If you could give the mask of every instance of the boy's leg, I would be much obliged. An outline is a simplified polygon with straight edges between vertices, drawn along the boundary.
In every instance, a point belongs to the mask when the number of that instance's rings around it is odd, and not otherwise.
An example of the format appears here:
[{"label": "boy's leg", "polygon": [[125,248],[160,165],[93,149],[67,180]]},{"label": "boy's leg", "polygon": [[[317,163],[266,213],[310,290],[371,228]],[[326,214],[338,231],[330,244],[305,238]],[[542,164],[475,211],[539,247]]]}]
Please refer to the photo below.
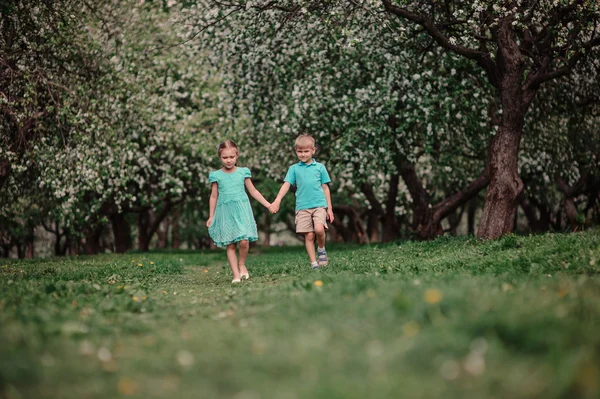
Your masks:
[{"label": "boy's leg", "polygon": [[245,262],[248,254],[249,248],[249,241],[247,240],[243,240],[239,242],[239,270],[240,274],[248,274],[248,271],[245,265]]},{"label": "boy's leg", "polygon": [[296,233],[304,235],[305,246],[310,261],[313,268],[318,268],[318,264],[316,259],[315,246],[315,238],[314,229],[311,210],[301,210],[296,213],[295,221],[296,225]]},{"label": "boy's leg", "polygon": [[311,264],[315,264],[316,262],[316,256],[314,242],[315,238],[315,234],[312,232],[307,232],[309,233],[305,233],[305,245],[308,256],[311,263]]},{"label": "boy's leg", "polygon": [[317,244],[319,248],[324,248],[325,246],[326,236],[325,229],[324,225],[319,223],[315,223],[315,232]]},{"label": "boy's leg", "polygon": [[324,208],[320,208],[315,211],[313,217],[314,229],[316,237],[317,245],[317,260],[319,266],[327,266],[329,261],[327,253],[325,249],[326,233],[327,226],[326,221],[326,212]]},{"label": "boy's leg", "polygon": [[234,243],[227,245],[227,257],[233,274],[233,278],[237,280],[241,279],[240,278],[240,273],[238,268],[236,252],[236,245],[237,244]]}]

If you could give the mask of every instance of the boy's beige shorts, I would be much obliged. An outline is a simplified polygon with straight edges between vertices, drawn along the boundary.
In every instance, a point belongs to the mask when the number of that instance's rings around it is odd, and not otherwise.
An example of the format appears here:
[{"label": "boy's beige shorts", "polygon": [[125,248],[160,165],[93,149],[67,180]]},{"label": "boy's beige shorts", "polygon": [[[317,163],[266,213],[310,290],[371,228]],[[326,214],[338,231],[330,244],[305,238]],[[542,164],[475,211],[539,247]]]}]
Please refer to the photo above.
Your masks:
[{"label": "boy's beige shorts", "polygon": [[311,208],[298,211],[295,216],[296,230],[297,233],[306,233],[315,231],[314,226],[317,223],[323,224],[326,230],[328,227],[326,220],[327,216],[326,208]]}]

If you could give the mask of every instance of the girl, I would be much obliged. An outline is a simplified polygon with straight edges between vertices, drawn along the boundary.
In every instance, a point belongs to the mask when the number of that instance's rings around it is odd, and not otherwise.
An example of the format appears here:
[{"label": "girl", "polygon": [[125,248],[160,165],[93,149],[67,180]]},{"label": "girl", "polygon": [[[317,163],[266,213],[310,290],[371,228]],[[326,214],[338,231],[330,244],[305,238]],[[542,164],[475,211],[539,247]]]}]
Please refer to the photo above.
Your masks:
[{"label": "girl", "polygon": [[[232,283],[238,283],[250,277],[245,264],[250,242],[258,239],[257,229],[249,199],[244,188],[245,187],[253,198],[267,208],[271,205],[254,186],[251,180],[251,173],[249,169],[244,167],[237,167],[238,151],[237,145],[231,139],[219,144],[218,155],[224,167],[209,174],[209,181],[211,185],[211,194],[209,202],[209,218],[206,223],[210,236],[217,247],[226,247],[228,260],[233,274]],[[236,246],[239,242],[239,265],[236,255]]]}]

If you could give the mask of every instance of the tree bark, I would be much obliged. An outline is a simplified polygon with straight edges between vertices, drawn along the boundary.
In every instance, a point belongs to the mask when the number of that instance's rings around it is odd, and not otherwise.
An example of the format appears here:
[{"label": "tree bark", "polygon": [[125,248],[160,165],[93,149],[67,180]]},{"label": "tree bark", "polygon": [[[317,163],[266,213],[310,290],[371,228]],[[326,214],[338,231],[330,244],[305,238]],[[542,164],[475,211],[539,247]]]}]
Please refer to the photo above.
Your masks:
[{"label": "tree bark", "polygon": [[494,239],[506,234],[512,233],[514,229],[514,216],[519,199],[519,195],[522,193],[524,186],[518,174],[518,152],[521,135],[521,130],[510,129],[502,126],[492,141],[490,156],[490,184],[486,195],[484,208],[478,233],[478,237],[486,239]]},{"label": "tree bark", "polygon": [[138,249],[143,252],[147,252],[149,249],[149,243],[151,238],[148,231],[150,223],[150,211],[141,211],[138,216]]},{"label": "tree bark", "polygon": [[502,21],[498,34],[498,67],[500,74],[500,85],[498,89],[502,105],[502,116],[499,128],[489,147],[488,162],[490,173],[490,184],[487,192],[478,236],[485,239],[494,239],[514,231],[514,217],[524,185],[518,173],[518,153],[525,116],[537,89],[523,89],[523,80],[527,67],[525,60],[512,36],[511,25],[511,19],[507,18]]},{"label": "tree bark", "polygon": [[175,204],[170,202],[169,200],[165,200],[162,207],[161,211],[157,214],[154,210],[150,209],[140,210],[138,218],[138,249],[143,252],[147,252],[149,249],[149,245],[153,236],[156,232],[160,224],[168,215],[170,211]]},{"label": "tree bark", "polygon": [[169,226],[169,220],[170,219],[166,218],[159,224],[159,226],[156,231],[157,239],[157,248],[161,248],[162,249],[167,248],[168,244]]},{"label": "tree bark", "polygon": [[448,222],[449,226],[448,230],[452,236],[456,236],[458,235],[457,230],[460,223],[461,222],[463,213],[464,213],[465,207],[461,207],[460,210],[456,211],[457,210],[450,212],[450,213],[447,217]]},{"label": "tree bark", "polygon": [[382,230],[381,242],[389,242],[394,240],[398,237],[399,229],[395,212],[398,192],[399,175],[396,174],[392,176],[390,183],[390,189],[387,196],[386,203],[386,210],[376,198],[372,185],[368,183],[363,183],[361,186],[361,190],[369,202],[372,208],[372,212],[378,215]]},{"label": "tree bark", "polygon": [[114,213],[110,217],[114,240],[115,248],[115,253],[124,253],[132,248],[132,241],[131,230],[130,226],[125,217],[125,213]]},{"label": "tree bark", "polygon": [[470,236],[474,236],[475,234],[475,219],[477,208],[477,200],[474,198],[468,202],[467,214],[468,218],[468,235]]},{"label": "tree bark", "polygon": [[574,232],[582,228],[577,220],[578,211],[575,202],[575,197],[581,194],[586,186],[589,175],[589,173],[585,172],[581,174],[579,181],[572,187],[567,184],[567,182],[558,175],[556,179],[557,186],[563,195],[563,205],[570,229]]},{"label": "tree bark", "polygon": [[[337,206],[334,206],[334,213],[337,215],[333,224],[335,226],[336,230],[343,238],[344,242],[356,242],[362,244],[367,243],[367,236],[359,212],[354,207],[347,205],[341,205]],[[348,224],[347,226],[343,223],[344,217],[348,217]]]},{"label": "tree bark", "polygon": [[531,198],[530,200],[524,198],[520,200],[520,204],[528,221],[529,227],[532,232],[538,233],[545,232],[550,230],[550,215],[546,208],[540,204],[534,199]]},{"label": "tree bark", "polygon": [[27,221],[26,224],[25,247],[25,258],[29,259],[33,259],[35,255],[35,226],[29,221]]},{"label": "tree bark", "polygon": [[5,159],[1,159],[3,160],[0,160],[0,190],[1,190],[4,184],[8,179],[9,176],[12,169],[11,162]]},{"label": "tree bark", "polygon": [[372,209],[367,211],[367,228],[368,242],[372,243],[379,242],[380,238],[379,230],[380,226],[379,218],[375,212]]},{"label": "tree bark", "polygon": [[101,250],[100,240],[103,229],[103,226],[96,226],[88,228],[86,234],[85,233],[84,253],[88,255],[96,254],[100,252]]},{"label": "tree bark", "polygon": [[178,206],[173,212],[171,218],[172,223],[171,226],[171,246],[176,249],[180,248],[181,243],[180,236],[179,220],[180,216],[180,209]]},{"label": "tree bark", "polygon": [[465,203],[476,196],[488,183],[487,167],[482,174],[461,191],[447,197],[438,203],[432,206],[431,201],[431,197],[421,182],[412,163],[406,161],[401,164],[401,173],[409,191],[413,199],[413,229],[416,233],[418,238],[422,240],[429,240],[443,234],[443,229],[441,223],[442,220]]}]

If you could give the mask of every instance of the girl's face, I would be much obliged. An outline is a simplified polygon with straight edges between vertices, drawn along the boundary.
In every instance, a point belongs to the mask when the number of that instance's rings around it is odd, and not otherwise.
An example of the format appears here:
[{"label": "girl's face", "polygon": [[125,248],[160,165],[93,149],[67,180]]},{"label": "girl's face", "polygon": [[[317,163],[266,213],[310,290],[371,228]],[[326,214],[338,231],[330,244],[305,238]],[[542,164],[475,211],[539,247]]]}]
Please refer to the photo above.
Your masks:
[{"label": "girl's face", "polygon": [[237,149],[233,148],[226,148],[221,151],[220,158],[224,168],[228,170],[234,169],[238,158],[238,154]]}]

